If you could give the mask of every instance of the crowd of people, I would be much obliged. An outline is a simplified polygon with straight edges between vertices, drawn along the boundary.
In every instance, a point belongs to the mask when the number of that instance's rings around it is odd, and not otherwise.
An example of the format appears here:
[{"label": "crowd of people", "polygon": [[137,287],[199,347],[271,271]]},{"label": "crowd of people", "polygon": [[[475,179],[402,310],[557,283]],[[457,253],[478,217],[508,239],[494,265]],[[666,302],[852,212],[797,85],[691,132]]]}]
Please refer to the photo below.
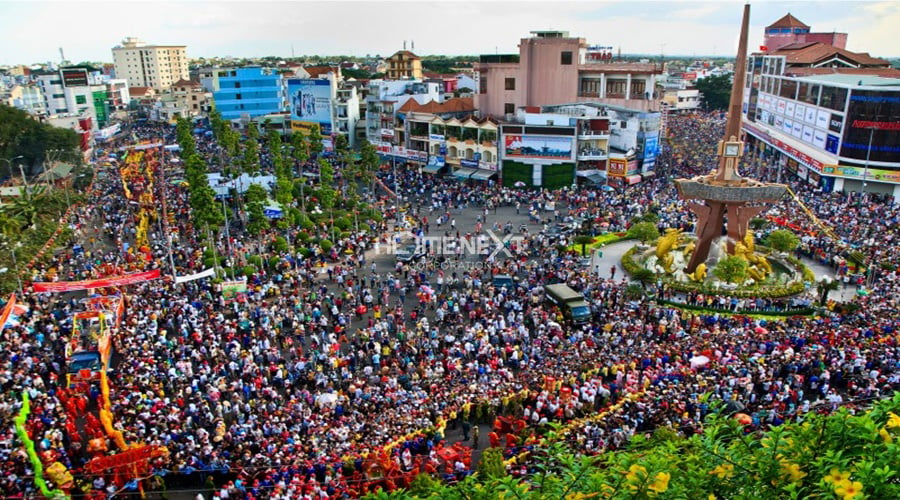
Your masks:
[{"label": "crowd of people", "polygon": [[[614,277],[586,266],[578,254],[562,252],[544,225],[570,217],[586,217],[610,231],[626,230],[632,219],[653,210],[661,228],[692,229],[692,217],[674,191],[671,178],[708,173],[715,165],[714,147],[724,124],[716,115],[671,118],[658,176],[634,187],[610,191],[584,187],[538,192],[434,177],[411,168],[381,170],[379,180],[407,209],[405,217],[365,222],[370,229],[336,241],[334,251],[304,258],[295,249],[276,251],[274,228],[260,237],[248,237],[237,205],[232,203],[229,232],[217,235],[217,252],[232,264],[248,254],[260,255],[265,265],[248,279],[248,292],[239,300],[228,300],[208,278],[179,284],[161,279],[128,287],[126,316],[114,337],[119,360],[112,383],[112,412],[127,442],[166,446],[170,455],[153,463],[161,485],[204,489],[207,498],[350,498],[387,483],[368,470],[373,456],[399,471],[390,484],[397,487],[412,473],[433,473],[451,481],[465,474],[470,463],[441,461],[448,431],[505,416],[518,421],[523,435],[492,436],[486,441],[512,455],[534,442],[548,422],[571,422],[634,395],[613,414],[570,431],[570,444],[590,454],[618,448],[635,433],[666,425],[685,433],[699,432],[713,401],[723,401],[751,416],[755,429],[848,404],[861,406],[898,388],[900,372],[896,270],[877,269],[871,291],[853,312],[767,322],[738,315],[693,313],[626,296],[627,276]],[[26,293],[27,314],[2,332],[0,413],[7,419],[19,410],[22,390],[31,396],[30,432],[40,451],[51,451],[99,499],[117,489],[109,479],[80,473],[91,456],[65,408],[66,343],[72,328],[72,314],[82,306],[75,296]],[[204,236],[189,226],[189,207],[183,186],[162,184],[178,230],[170,251],[160,225],[150,230],[150,259],[123,250],[123,243],[132,242],[138,221],[115,170],[99,166],[89,201],[70,218],[78,247],[68,246],[29,274],[28,281],[91,279],[116,270],[155,269],[184,276],[204,270]],[[768,214],[804,228],[802,252],[847,274],[845,257],[851,247],[882,262],[893,261],[898,212],[891,200],[817,191],[798,179],[787,181],[821,220],[830,222],[842,241],[827,237],[790,199],[772,207]],[[521,234],[506,253],[443,267],[379,260],[379,248],[405,233],[477,238],[489,227]],[[33,471],[10,426],[0,431],[0,489],[12,498],[34,492]],[[558,308],[543,300],[542,286],[563,281],[586,296],[593,307],[593,319],[582,325],[568,324]],[[174,130],[147,126],[130,130],[137,137],[173,143]],[[196,146],[209,159],[219,156],[215,138],[199,134]],[[477,211],[478,227],[462,227],[455,219]],[[494,286],[495,275],[512,275],[513,286]],[[90,389],[86,412],[97,406],[98,391]]]}]

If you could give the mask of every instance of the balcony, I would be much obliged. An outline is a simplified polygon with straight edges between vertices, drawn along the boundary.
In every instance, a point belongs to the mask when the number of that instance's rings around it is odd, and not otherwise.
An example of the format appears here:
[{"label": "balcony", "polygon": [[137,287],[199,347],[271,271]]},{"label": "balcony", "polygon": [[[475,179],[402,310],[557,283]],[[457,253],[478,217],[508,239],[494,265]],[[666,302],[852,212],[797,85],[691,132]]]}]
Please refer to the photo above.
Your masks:
[{"label": "balcony", "polygon": [[578,151],[577,156],[577,161],[602,160],[607,159],[607,152],[601,149],[589,148],[585,148]]},{"label": "balcony", "polygon": [[579,131],[577,136],[579,139],[590,140],[598,140],[609,139],[610,135],[609,130],[597,130],[585,129]]},{"label": "balcony", "polygon": [[580,91],[578,95],[578,97],[589,98],[600,98],[600,93],[598,92],[590,92]]}]

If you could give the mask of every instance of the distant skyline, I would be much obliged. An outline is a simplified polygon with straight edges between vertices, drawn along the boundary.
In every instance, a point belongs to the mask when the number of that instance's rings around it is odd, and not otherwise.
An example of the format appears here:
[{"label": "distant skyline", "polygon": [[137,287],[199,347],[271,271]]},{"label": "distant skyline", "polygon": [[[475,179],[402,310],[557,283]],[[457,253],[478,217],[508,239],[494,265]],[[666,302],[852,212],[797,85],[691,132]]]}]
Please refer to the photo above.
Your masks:
[{"label": "distant skyline", "polygon": [[[252,2],[226,1],[139,2],[135,1],[97,2],[75,0],[60,2],[0,0],[0,32],[4,33],[0,65],[60,62],[60,46],[69,61],[112,61],[111,48],[130,35],[152,45],[187,45],[188,57],[249,57],[307,55],[387,56],[403,48],[404,42],[419,55],[448,55],[518,53],[517,42],[535,30],[562,30],[593,44],[611,46],[625,54],[708,55],[731,56],[735,54],[743,0],[726,0],[701,2],[509,1],[459,2],[379,1],[361,2],[339,1]],[[895,31],[900,24],[900,1],[870,1],[777,2],[772,0],[751,2],[750,50],[756,50],[763,41],[763,28],[789,12],[818,32],[848,32],[848,49],[881,57],[900,56],[900,38]]]}]

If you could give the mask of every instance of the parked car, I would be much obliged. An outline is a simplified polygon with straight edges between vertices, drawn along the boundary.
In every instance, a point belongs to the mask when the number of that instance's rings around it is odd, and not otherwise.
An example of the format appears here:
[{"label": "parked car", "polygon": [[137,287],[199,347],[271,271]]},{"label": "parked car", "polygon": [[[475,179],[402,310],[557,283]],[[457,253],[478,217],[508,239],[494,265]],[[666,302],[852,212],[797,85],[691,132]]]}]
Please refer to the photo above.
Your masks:
[{"label": "parked car", "polygon": [[405,263],[414,262],[425,256],[425,252],[419,249],[418,245],[409,245],[401,249],[396,252],[396,257],[397,261]]}]

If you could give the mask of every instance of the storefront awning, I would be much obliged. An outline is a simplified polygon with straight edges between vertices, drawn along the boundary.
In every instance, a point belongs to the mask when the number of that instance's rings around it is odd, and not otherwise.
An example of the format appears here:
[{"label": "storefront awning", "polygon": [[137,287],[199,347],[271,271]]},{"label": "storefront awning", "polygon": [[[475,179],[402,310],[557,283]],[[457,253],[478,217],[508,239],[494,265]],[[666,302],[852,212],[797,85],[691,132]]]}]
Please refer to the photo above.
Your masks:
[{"label": "storefront awning", "polygon": [[648,178],[652,177],[656,175],[656,172],[654,171],[648,171],[641,174],[645,179]]},{"label": "storefront awning", "polygon": [[472,174],[470,178],[476,180],[487,180],[496,175],[497,173],[496,171],[483,169],[478,169]]},{"label": "storefront awning", "polygon": [[461,179],[468,179],[474,172],[475,174],[476,169],[463,167],[456,169],[453,173],[454,177]]},{"label": "storefront awning", "polygon": [[430,163],[422,167],[422,172],[426,173],[435,174],[441,171],[444,167],[443,165],[432,164]]},{"label": "storefront awning", "polygon": [[625,179],[627,184],[629,184],[629,185],[638,183],[642,181],[642,177],[639,175],[630,175],[632,176],[627,176]]}]

